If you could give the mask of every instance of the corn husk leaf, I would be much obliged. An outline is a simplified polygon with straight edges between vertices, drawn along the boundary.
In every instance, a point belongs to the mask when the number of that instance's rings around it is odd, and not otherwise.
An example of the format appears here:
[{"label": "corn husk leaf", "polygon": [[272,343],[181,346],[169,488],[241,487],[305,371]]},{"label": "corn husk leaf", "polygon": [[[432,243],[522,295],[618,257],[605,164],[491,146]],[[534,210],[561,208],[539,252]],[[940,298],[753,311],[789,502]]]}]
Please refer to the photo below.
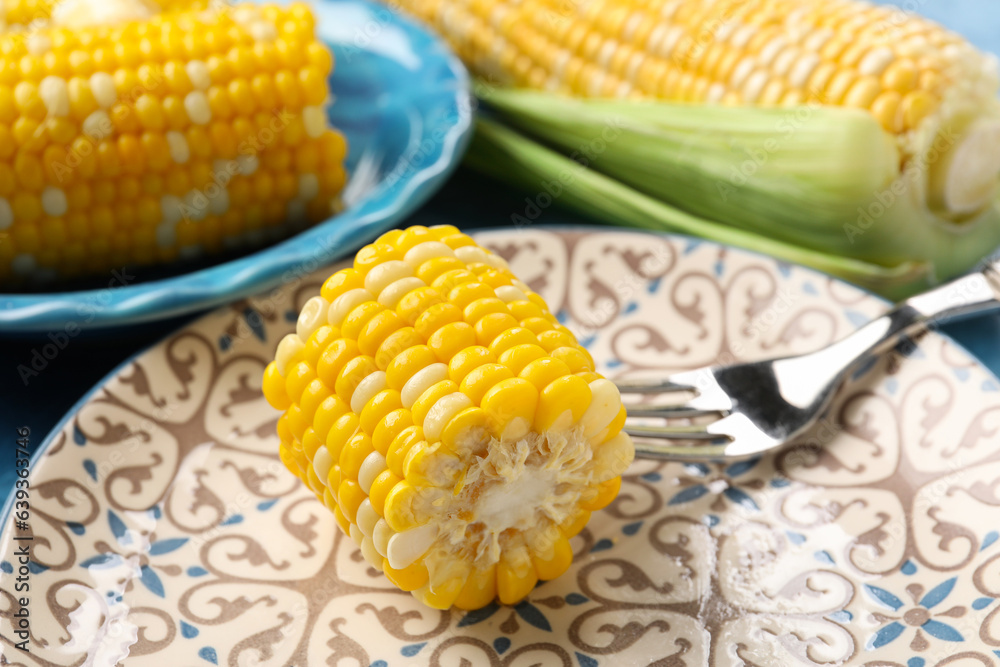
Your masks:
[{"label": "corn husk leaf", "polygon": [[[888,267],[798,246],[747,230],[733,227],[692,214],[653,198],[493,121],[480,117],[466,161],[469,166],[491,176],[505,180],[529,192],[547,193],[557,201],[601,222],[652,230],[674,232],[741,247],[783,260],[813,267],[893,298],[931,285],[931,275],[927,263],[909,261]],[[511,217],[514,224],[530,224],[534,221],[517,214]]]},{"label": "corn husk leaf", "polygon": [[[778,109],[610,100],[582,100],[531,91],[490,89],[485,99],[505,122],[543,141],[547,145],[626,186],[628,194],[645,195],[702,221],[728,227],[729,237],[705,237],[761,249],[763,240],[787,247],[783,258],[808,264],[892,296],[910,293],[965,271],[1000,244],[1000,207],[995,203],[973,217],[957,222],[942,218],[927,207],[927,179],[935,164],[922,159],[903,163],[894,142],[869,113],[859,110],[818,106]],[[532,164],[542,181],[553,175]],[[596,212],[612,205],[597,203],[589,209]],[[535,154],[519,145],[519,155]]]}]

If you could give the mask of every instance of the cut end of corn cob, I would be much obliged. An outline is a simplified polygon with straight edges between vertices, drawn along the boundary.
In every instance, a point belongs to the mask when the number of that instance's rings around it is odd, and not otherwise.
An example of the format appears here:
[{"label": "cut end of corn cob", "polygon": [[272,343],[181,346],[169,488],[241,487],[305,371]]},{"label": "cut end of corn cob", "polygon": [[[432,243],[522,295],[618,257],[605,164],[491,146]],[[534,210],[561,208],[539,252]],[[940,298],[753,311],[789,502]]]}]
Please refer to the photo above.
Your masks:
[{"label": "cut end of corn cob", "polygon": [[859,1],[771,0],[750,3],[743,0],[598,0],[581,5],[555,0],[477,0],[465,3],[430,0],[400,0],[401,7],[438,28],[472,70],[503,83],[587,97],[649,98],[683,102],[735,105],[790,106],[816,104],[867,109],[896,140],[904,159],[926,174],[929,205],[946,218],[960,219],[986,207],[996,193],[1000,168],[1000,105],[995,98],[1000,82],[997,57],[978,51],[960,36],[912,13]]},{"label": "cut end of corn cob", "polygon": [[634,454],[632,441],[622,430],[625,414],[616,385],[594,372],[593,359],[548,309],[541,297],[512,275],[505,261],[451,226],[391,231],[359,252],[352,267],[335,273],[302,309],[295,332],[283,338],[264,374],[263,390],[270,404],[285,413],[278,420],[281,460],[333,511],[340,528],[358,544],[365,559],[398,586],[434,608],[478,609],[495,600],[512,605],[528,595],[538,581],[559,577],[572,563],[569,540],[583,528],[592,513],[612,502]]},{"label": "cut end of corn cob", "polygon": [[[181,9],[181,0],[147,4],[145,0],[83,1],[65,0],[29,30],[19,23],[0,33],[0,284],[21,284],[102,272],[117,267],[176,261],[276,240],[307,223],[322,221],[341,208],[340,195],[346,181],[344,137],[329,125],[325,107],[329,102],[328,78],[334,65],[330,50],[315,37],[315,20],[307,4],[289,6],[241,4],[218,9]],[[8,20],[25,18],[18,3],[7,2]]]}]

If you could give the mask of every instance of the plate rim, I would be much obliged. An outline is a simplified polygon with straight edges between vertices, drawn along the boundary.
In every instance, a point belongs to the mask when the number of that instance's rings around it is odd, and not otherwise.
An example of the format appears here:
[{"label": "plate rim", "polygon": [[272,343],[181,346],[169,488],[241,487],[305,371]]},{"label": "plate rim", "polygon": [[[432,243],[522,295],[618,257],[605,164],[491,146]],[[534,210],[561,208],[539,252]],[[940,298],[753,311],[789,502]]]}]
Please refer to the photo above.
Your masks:
[{"label": "plate rim", "polygon": [[[562,225],[540,225],[531,229],[558,234],[576,231],[650,235],[671,240],[693,241],[729,251],[735,251],[771,261],[780,262],[823,278],[827,278],[856,289],[885,305],[893,305],[889,300],[857,285],[810,267],[777,259],[766,254],[683,234],[622,227],[571,223]],[[99,380],[72,405],[47,434],[29,458],[29,478],[38,463],[64,428],[86,403],[109,382],[138,358],[159,346],[179,332],[195,323],[213,315],[218,310],[211,310],[192,320],[188,321],[173,329],[146,347],[134,353],[117,365]],[[996,382],[1000,382],[1000,377],[964,346],[946,333],[938,329],[931,329],[928,335],[937,336],[953,345],[972,360]],[[14,494],[10,493],[4,500],[0,513],[0,525],[5,525],[13,508]],[[482,233],[512,231],[507,227],[484,227],[468,230],[472,236]]]},{"label": "plate rim", "polygon": [[[442,90],[451,90],[449,109],[456,119],[433,151],[418,162],[419,168],[408,170],[395,194],[382,194],[369,201],[376,210],[363,212],[358,208],[349,209],[279,242],[234,259],[180,274],[111,290],[101,289],[31,293],[0,292],[0,326],[5,334],[30,334],[62,329],[66,321],[76,321],[80,328],[87,331],[158,321],[211,309],[228,302],[266,291],[282,283],[285,275],[296,267],[313,261],[319,266],[340,260],[360,247],[374,225],[384,227],[400,222],[427,201],[444,183],[459,164],[472,136],[473,115],[467,101],[472,89],[469,72],[444,41],[419,21],[399,12],[391,12],[391,22],[428,41],[429,47],[424,53],[445,68],[450,77],[441,79]],[[383,6],[373,0],[349,0],[376,11]],[[79,323],[82,306],[94,317],[89,322]],[[111,295],[107,303],[98,307],[91,305],[105,300],[107,292]],[[261,264],[268,257],[274,257],[271,262]]]}]

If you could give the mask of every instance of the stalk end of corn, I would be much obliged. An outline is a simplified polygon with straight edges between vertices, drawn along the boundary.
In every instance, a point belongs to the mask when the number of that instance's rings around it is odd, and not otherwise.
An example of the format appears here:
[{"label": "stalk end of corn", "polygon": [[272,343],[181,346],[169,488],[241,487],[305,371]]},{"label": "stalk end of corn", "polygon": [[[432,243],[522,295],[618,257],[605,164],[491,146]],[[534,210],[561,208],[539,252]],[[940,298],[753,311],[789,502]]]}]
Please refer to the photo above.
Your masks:
[{"label": "stalk end of corn", "polygon": [[357,543],[365,559],[394,583],[433,608],[479,609],[495,599],[513,605],[529,594],[538,581],[559,577],[573,561],[569,540],[583,528],[591,514],[612,502],[635,452],[629,436],[623,432],[624,410],[616,385],[595,373],[593,359],[548,309],[541,298],[511,273],[506,262],[451,226],[417,227],[389,232],[359,252],[352,267],[336,272],[302,309],[295,332],[282,340],[263,377],[263,392],[273,407],[284,411],[278,422],[281,460],[333,511],[341,529]]}]

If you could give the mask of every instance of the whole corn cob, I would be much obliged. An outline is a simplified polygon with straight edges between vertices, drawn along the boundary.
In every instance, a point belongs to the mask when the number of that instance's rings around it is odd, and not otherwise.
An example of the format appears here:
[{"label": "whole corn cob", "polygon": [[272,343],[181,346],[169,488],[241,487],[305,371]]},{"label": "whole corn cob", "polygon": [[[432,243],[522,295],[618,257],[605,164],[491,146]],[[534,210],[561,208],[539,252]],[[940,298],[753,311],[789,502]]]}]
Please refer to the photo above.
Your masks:
[{"label": "whole corn cob", "polygon": [[314,19],[307,5],[297,4],[288,7],[241,5],[219,12],[209,10],[162,13],[147,20],[77,27],[58,26],[0,35],[0,231],[0,283],[101,271],[116,266],[169,261],[244,243],[252,244],[287,233],[290,224],[323,219],[336,210],[346,177],[342,163],[347,149],[342,135],[328,126],[325,110],[333,56],[314,36]]},{"label": "whole corn cob", "polygon": [[959,36],[921,17],[903,15],[898,9],[849,0],[474,0],[461,3],[437,0],[399,0],[402,7],[440,30],[472,70],[502,83],[592,97],[629,97],[733,105],[793,106],[813,103],[867,109],[897,141],[904,161],[930,155],[933,166],[928,197],[931,206],[948,217],[959,217],[980,211],[992,198],[1000,165],[1000,123],[997,108],[998,70],[996,58],[978,51]]},{"label": "whole corn cob", "polygon": [[283,338],[263,377],[263,392],[272,406],[285,412],[278,420],[281,459],[334,513],[338,524],[360,547],[365,559],[398,586],[432,607],[476,609],[498,598],[508,605],[523,599],[539,580],[555,579],[569,567],[573,556],[568,540],[583,528],[592,512],[613,501],[634,451],[630,437],[621,431],[626,416],[615,384],[595,373],[593,361],[568,330],[560,325],[541,299],[510,273],[504,259],[483,249],[452,226],[391,231],[360,251],[352,267],[335,273],[303,307],[295,332]]}]

